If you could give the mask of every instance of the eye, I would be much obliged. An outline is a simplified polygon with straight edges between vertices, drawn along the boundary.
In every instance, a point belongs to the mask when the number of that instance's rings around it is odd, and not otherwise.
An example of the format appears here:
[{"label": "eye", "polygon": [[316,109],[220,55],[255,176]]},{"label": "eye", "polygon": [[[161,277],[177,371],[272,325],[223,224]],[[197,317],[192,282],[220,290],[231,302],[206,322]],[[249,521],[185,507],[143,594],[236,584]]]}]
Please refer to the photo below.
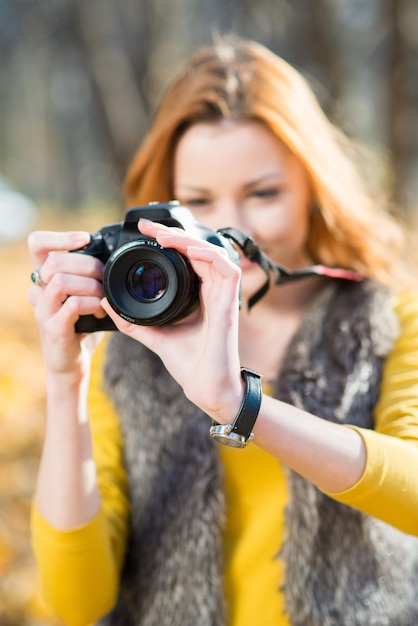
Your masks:
[{"label": "eye", "polygon": [[259,198],[273,198],[279,195],[281,191],[279,188],[275,187],[265,187],[267,188],[262,188],[253,190],[250,194],[252,197]]},{"label": "eye", "polygon": [[206,198],[202,197],[198,197],[194,198],[185,199],[182,202],[183,205],[193,208],[204,208],[206,207],[210,204],[210,200]]}]

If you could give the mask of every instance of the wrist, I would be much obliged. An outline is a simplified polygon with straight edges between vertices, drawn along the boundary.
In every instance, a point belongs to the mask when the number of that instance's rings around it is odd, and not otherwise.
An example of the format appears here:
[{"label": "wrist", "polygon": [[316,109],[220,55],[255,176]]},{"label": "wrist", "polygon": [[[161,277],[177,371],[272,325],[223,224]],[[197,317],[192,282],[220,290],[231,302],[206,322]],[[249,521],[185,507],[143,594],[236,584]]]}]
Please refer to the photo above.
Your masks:
[{"label": "wrist", "polygon": [[238,413],[244,398],[246,389],[246,385],[241,375],[226,389],[225,389],[222,397],[217,404],[217,408],[207,412],[214,422],[221,424],[227,424],[231,422]]},{"label": "wrist", "polygon": [[52,392],[57,389],[61,394],[64,389],[74,389],[80,387],[83,383],[83,382],[89,375],[88,370],[87,372],[81,367],[77,367],[69,371],[48,371],[46,374],[46,387],[48,392]]},{"label": "wrist", "polygon": [[90,375],[89,371],[82,367],[78,367],[70,371],[64,372],[47,372],[46,379],[46,393],[48,405],[58,406],[62,406],[74,404],[78,404],[81,399],[87,398]]},{"label": "wrist", "polygon": [[219,442],[232,447],[244,448],[253,437],[252,430],[257,419],[260,410],[263,394],[262,395],[261,375],[254,371],[246,368],[241,368],[241,376],[245,386],[245,392],[239,408],[234,420],[226,424],[222,424],[214,422],[210,430],[210,435]]}]

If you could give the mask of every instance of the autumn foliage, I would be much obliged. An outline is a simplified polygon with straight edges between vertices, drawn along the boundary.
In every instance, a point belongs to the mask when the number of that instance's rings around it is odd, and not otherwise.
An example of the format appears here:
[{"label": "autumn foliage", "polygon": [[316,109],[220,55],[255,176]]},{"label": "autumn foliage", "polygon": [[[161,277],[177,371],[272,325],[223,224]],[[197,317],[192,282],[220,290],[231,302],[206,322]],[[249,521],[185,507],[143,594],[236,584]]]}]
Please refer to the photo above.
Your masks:
[{"label": "autumn foliage", "polygon": [[[0,626],[57,626],[62,623],[52,617],[40,598],[34,561],[30,543],[30,511],[41,450],[44,424],[44,370],[37,329],[30,304],[27,297],[27,291],[33,266],[25,241],[0,246],[0,449]],[[110,221],[109,212],[100,211],[81,217],[68,216],[64,219],[51,216],[42,216],[41,228],[61,229],[66,227],[96,230]]]}]

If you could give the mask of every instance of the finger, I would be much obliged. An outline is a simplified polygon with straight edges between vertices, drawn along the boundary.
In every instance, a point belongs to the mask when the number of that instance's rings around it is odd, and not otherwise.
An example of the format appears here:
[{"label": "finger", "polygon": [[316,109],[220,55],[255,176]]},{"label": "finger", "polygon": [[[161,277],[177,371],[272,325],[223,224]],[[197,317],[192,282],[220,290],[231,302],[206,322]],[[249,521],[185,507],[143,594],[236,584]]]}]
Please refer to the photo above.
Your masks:
[{"label": "finger", "polygon": [[93,315],[98,318],[103,318],[106,314],[101,305],[101,298],[88,297],[70,296],[54,314],[43,320],[40,320],[40,325],[43,330],[47,332],[50,337],[64,337],[70,331],[75,333],[75,325],[80,316],[89,315]]},{"label": "finger", "polygon": [[209,254],[213,253],[213,254],[224,258],[228,258],[228,253],[226,249],[221,246],[212,243],[206,240],[194,237],[185,233],[159,232],[156,237],[159,244],[164,248],[174,248],[179,252],[188,257],[187,249],[191,246],[201,249],[205,249],[209,251]]},{"label": "finger", "polygon": [[38,301],[41,296],[41,290],[38,289],[36,285],[33,284],[32,283],[28,289],[27,293],[29,301],[34,309],[36,306]]},{"label": "finger", "polygon": [[40,271],[40,267],[38,270],[34,270],[31,274],[31,280],[33,284],[39,287],[44,287],[47,285],[46,284],[43,280]]},{"label": "finger", "polygon": [[83,298],[94,298],[99,301],[103,296],[103,289],[100,282],[92,278],[61,274],[55,274],[45,289],[41,291],[37,290],[43,296],[34,296],[36,305],[36,315],[38,320],[42,320],[50,317],[60,310],[63,305],[72,297],[76,299],[72,304],[79,302],[81,307],[84,307]]},{"label": "finger", "polygon": [[70,231],[66,232],[44,231],[35,231],[29,234],[27,241],[32,258],[36,267],[41,266],[51,251],[70,251],[84,246],[88,244],[90,240],[90,233],[83,231]]},{"label": "finger", "polygon": [[48,284],[55,275],[69,275],[91,277],[101,282],[103,275],[104,266],[101,261],[93,256],[84,254],[64,254],[53,251],[49,252],[44,262],[38,271],[41,272],[43,282]]},{"label": "finger", "polygon": [[207,247],[215,247],[225,255],[227,254],[226,250],[221,246],[217,246],[209,241],[203,239],[196,233],[193,230],[189,232],[177,227],[170,227],[148,220],[141,219],[139,222],[139,227],[142,233],[148,236],[155,238],[162,247],[171,247],[175,248],[179,251],[185,253],[188,245],[192,245],[193,243]]},{"label": "finger", "polygon": [[240,268],[226,257],[209,248],[197,246],[188,246],[187,254],[194,270],[199,276],[201,280],[201,305],[204,317],[209,318],[213,321],[215,327],[219,324],[223,327],[225,321],[229,325],[228,319],[238,311],[241,272]]},{"label": "finger", "polygon": [[101,306],[108,316],[112,319],[119,331],[135,339],[152,351],[158,354],[164,338],[170,332],[171,326],[144,326],[131,323],[125,320],[116,313],[105,297],[101,301]]},{"label": "finger", "polygon": [[141,218],[138,223],[138,228],[141,233],[151,237],[155,237],[156,233],[165,231],[170,232],[170,231],[185,232],[183,229],[175,227],[169,227],[165,225],[158,222],[143,218]]},{"label": "finger", "polygon": [[128,334],[134,325],[120,317],[110,305],[106,298],[102,298],[101,303],[102,308],[107,314],[112,319],[119,330],[124,333]]},{"label": "finger", "polygon": [[211,281],[229,281],[234,288],[239,287],[241,276],[241,268],[229,259],[227,255],[222,253],[222,250],[217,251],[217,246],[205,247],[203,246],[189,245],[186,250],[188,259],[191,263],[194,270],[204,282]]}]

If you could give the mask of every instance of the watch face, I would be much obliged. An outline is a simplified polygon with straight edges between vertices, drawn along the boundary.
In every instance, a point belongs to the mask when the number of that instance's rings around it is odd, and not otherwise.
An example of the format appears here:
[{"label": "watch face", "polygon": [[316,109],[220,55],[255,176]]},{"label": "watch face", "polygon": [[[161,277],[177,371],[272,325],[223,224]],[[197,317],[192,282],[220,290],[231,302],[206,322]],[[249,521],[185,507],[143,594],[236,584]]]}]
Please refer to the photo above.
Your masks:
[{"label": "watch face", "polygon": [[244,435],[239,435],[241,434],[231,432],[231,425],[213,425],[210,429],[210,434],[214,439],[223,444],[231,447],[240,448],[244,448],[252,438],[253,434],[251,433],[250,437],[247,440]]}]

